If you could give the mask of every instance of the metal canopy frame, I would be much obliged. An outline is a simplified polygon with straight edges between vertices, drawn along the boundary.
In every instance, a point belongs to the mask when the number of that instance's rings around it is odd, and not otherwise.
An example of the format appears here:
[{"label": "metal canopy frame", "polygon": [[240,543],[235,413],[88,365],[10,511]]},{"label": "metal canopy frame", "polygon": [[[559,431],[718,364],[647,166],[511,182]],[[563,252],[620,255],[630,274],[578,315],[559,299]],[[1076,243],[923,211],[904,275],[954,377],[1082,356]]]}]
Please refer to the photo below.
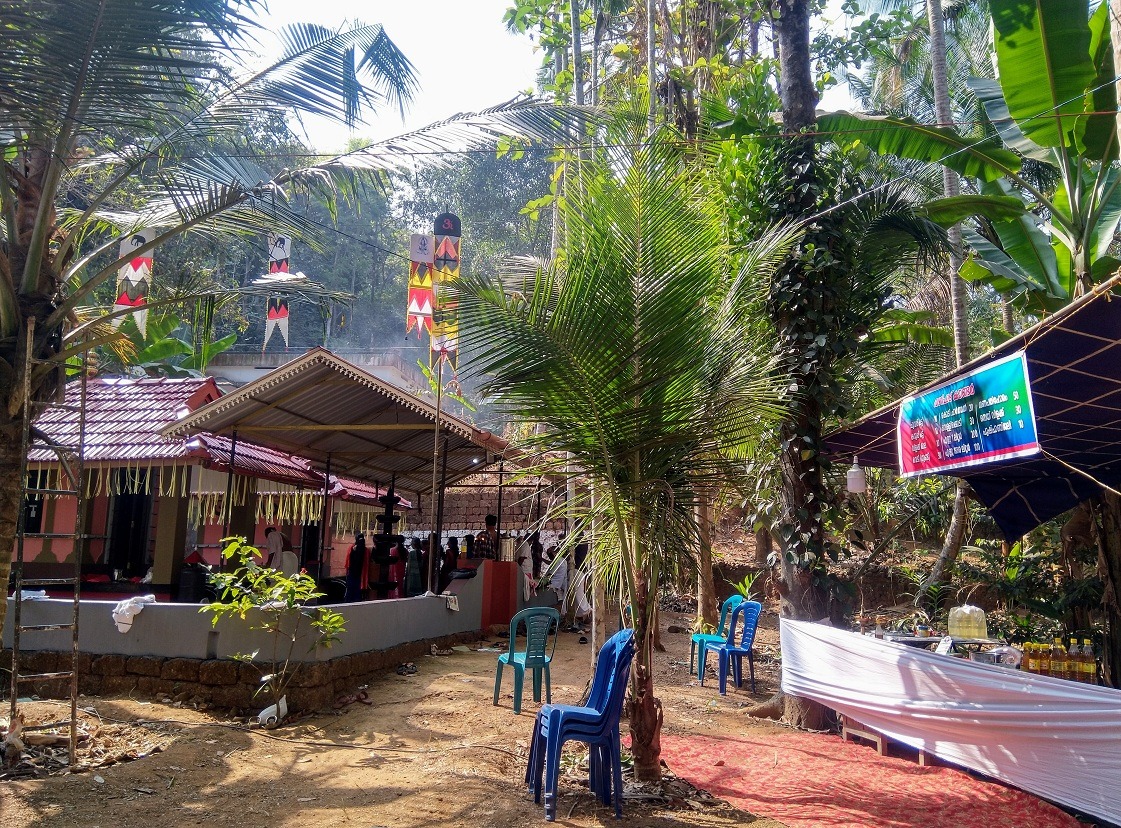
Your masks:
[{"label": "metal canopy frame", "polygon": [[[1104,489],[1121,490],[1121,297],[1114,292],[1121,287],[1121,277],[1114,277],[1073,303],[991,351],[915,393],[920,393],[960,378],[974,369],[1021,350],[1026,353],[1041,452],[1037,455],[967,467],[944,473],[967,481],[1009,539],[1016,538]],[[860,465],[897,469],[896,429],[900,403],[896,401],[825,437],[825,452],[838,461],[858,456]]]},{"label": "metal canopy frame", "polygon": [[[165,436],[187,436],[206,433],[240,438],[303,457],[322,469],[384,486],[395,480],[397,489],[420,497],[433,491],[433,443],[437,420],[437,406],[370,374],[321,347],[313,350],[191,413],[163,430]],[[441,411],[440,430],[447,440],[447,471],[444,485],[450,485],[511,455],[507,441]]]}]

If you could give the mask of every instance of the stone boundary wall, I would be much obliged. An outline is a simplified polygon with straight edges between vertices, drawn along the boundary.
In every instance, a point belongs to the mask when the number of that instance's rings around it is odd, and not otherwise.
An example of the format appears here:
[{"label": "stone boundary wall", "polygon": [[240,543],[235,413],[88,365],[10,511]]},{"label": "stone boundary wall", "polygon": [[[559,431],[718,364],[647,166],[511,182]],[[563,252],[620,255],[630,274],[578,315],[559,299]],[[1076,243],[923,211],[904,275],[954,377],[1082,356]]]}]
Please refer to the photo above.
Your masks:
[{"label": "stone boundary wall", "polygon": [[[171,657],[81,653],[78,657],[79,692],[89,696],[139,696],[145,698],[170,697],[175,701],[242,710],[256,710],[270,703],[261,696],[254,697],[262,673],[253,666],[230,659],[202,659]],[[354,692],[361,685],[403,662],[414,661],[423,673],[423,656],[430,653],[433,644],[443,648],[480,639],[481,632],[466,632],[403,644],[386,650],[377,650],[348,654],[322,661],[301,663],[286,693],[289,711],[329,708],[340,695]],[[70,670],[70,652],[39,651],[21,654],[21,673],[40,673]],[[21,693],[46,698],[66,698],[69,694],[69,682],[56,680],[25,684]],[[11,651],[7,649],[0,654],[0,671],[10,670]]]}]

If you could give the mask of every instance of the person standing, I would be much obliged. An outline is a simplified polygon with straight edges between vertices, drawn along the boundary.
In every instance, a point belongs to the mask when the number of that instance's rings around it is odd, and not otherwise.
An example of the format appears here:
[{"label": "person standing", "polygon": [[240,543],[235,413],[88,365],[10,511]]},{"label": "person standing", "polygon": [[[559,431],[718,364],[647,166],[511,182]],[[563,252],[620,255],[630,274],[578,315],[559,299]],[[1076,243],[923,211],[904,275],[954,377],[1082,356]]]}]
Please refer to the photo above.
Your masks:
[{"label": "person standing", "polygon": [[357,602],[363,600],[363,594],[368,585],[369,553],[366,546],[364,534],[358,530],[355,534],[355,543],[351,546],[346,559],[346,584],[343,602]]},{"label": "person standing", "polygon": [[497,516],[489,513],[485,518],[485,528],[476,537],[473,546],[474,557],[486,559],[496,559],[498,555],[498,547]]},{"label": "person standing", "polygon": [[277,570],[290,577],[299,571],[299,559],[292,550],[289,542],[282,532],[270,526],[265,529],[266,545],[268,553],[267,566]]}]

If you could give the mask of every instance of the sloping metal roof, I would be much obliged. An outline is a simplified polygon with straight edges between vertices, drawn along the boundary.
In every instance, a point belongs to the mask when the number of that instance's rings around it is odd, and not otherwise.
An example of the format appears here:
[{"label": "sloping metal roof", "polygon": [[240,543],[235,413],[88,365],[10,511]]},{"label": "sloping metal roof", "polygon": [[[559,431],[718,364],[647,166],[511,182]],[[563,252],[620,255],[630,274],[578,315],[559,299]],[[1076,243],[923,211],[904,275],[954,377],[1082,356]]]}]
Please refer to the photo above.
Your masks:
[{"label": "sloping metal roof", "polygon": [[[165,437],[160,430],[205,403],[218,398],[221,393],[212,378],[155,379],[97,378],[87,382],[86,411],[86,430],[83,455],[86,463],[131,463],[183,459],[188,454],[183,439]],[[79,438],[79,416],[75,411],[62,408],[47,408],[36,422],[36,426],[62,446],[76,446]],[[76,407],[81,401],[80,382],[71,382],[66,387],[65,404]],[[53,451],[35,448],[28,456],[31,463],[50,463],[57,459]]]},{"label": "sloping metal roof", "polygon": [[[208,404],[164,429],[165,436],[183,436],[206,432],[244,439],[307,458],[320,468],[326,468],[329,459],[331,472],[382,485],[395,481],[398,490],[419,495],[432,491],[436,406],[379,379],[322,348],[314,348],[301,357]],[[447,482],[449,486],[505,455],[510,450],[506,441],[444,412],[441,416],[441,432],[447,439]]]},{"label": "sloping metal roof", "polygon": [[[1041,453],[1033,456],[978,465],[947,472],[968,481],[1008,538],[1016,538],[1099,492],[1103,486],[1121,488],[1121,298],[1112,292],[1121,286],[1121,278],[1115,277],[1080,299],[988,353],[916,393],[951,382],[985,364],[1021,350],[1026,354]],[[861,465],[898,469],[896,434],[900,402],[895,402],[830,435],[823,440],[827,453],[843,462],[856,455]]]}]

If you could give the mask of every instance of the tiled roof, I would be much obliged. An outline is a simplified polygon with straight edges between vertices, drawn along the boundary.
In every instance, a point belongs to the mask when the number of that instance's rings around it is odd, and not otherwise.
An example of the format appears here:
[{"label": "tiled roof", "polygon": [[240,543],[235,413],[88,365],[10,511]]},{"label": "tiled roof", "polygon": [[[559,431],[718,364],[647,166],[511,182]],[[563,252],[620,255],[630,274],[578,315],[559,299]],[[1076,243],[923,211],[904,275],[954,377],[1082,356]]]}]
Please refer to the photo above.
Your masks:
[{"label": "tiled roof", "polygon": [[[323,475],[312,467],[306,459],[281,452],[265,446],[239,440],[234,451],[234,463],[238,473],[310,489],[323,489]],[[332,475],[331,497],[353,502],[380,505],[377,499],[386,490],[350,477]],[[229,438],[205,433],[189,440],[187,444],[199,446],[191,453],[207,458],[206,467],[227,472],[231,447]],[[411,502],[403,499],[396,508],[411,509]]]},{"label": "tiled roof", "polygon": [[[310,470],[305,460],[262,446],[239,440],[233,450],[233,459],[237,474],[273,480],[290,485],[315,489],[323,489],[323,476]],[[206,457],[206,467],[224,472],[228,471],[231,451],[231,440],[223,436],[201,434],[187,442],[192,454]]]},{"label": "tiled roof", "polygon": [[[159,431],[202,405],[220,397],[220,391],[212,378],[172,378],[132,379],[97,378],[87,382],[86,401],[86,430],[83,453],[86,462],[128,462],[184,459],[187,453],[183,439],[163,437]],[[62,446],[76,446],[79,440],[79,418],[76,412],[62,408],[47,408],[37,420],[36,426]],[[75,406],[81,403],[81,384],[72,381],[66,388],[65,404]],[[57,459],[53,451],[38,448],[29,454],[30,462],[50,462]]]}]

